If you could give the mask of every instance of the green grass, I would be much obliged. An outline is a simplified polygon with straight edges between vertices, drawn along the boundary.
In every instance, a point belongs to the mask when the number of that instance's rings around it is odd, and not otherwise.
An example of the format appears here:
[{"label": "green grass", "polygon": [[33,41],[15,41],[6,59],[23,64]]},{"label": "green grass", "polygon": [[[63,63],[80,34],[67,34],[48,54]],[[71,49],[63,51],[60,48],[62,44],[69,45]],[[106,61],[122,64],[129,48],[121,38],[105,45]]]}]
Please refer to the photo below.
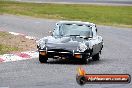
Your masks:
[{"label": "green grass", "polygon": [[6,53],[13,51],[17,51],[19,49],[15,47],[14,47],[1,44],[0,45],[0,55]]},{"label": "green grass", "polygon": [[[13,51],[15,51],[20,50],[16,47],[7,45],[1,44],[2,41],[0,41],[0,55],[6,53]],[[9,34],[5,32],[0,32],[0,38],[5,38],[5,40],[8,35],[9,37]]]},{"label": "green grass", "polygon": [[1,32],[0,30],[0,37],[3,37],[8,35],[9,34],[5,32]]},{"label": "green grass", "polygon": [[132,27],[132,6],[108,6],[90,5],[86,5],[64,4],[52,4],[28,3],[23,3],[7,1],[0,1],[0,14],[6,14],[23,15],[36,17],[43,18],[57,19],[72,20],[79,20],[92,22],[97,24],[110,25],[119,26]]}]

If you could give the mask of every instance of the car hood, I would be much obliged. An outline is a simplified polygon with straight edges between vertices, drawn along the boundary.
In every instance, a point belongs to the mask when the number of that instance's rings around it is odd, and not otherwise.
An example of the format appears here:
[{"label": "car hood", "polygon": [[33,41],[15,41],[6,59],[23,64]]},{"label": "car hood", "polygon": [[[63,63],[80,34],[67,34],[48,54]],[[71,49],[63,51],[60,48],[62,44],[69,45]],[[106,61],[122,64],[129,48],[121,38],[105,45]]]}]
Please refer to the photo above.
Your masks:
[{"label": "car hood", "polygon": [[44,37],[44,38],[40,40],[44,42],[42,43],[47,45],[45,46],[49,49],[62,49],[72,51],[73,50],[77,50],[78,45],[79,47],[79,43],[80,43],[84,40],[81,38],[77,38],[73,37],[75,38],[67,37],[57,38],[50,36],[46,36],[48,37]]}]

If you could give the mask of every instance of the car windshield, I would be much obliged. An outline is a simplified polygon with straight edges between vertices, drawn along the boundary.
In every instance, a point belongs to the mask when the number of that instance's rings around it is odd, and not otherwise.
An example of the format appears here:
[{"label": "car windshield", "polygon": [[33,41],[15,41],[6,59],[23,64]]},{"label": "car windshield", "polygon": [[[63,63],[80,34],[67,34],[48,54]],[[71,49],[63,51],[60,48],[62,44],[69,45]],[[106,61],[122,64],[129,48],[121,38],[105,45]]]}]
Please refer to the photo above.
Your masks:
[{"label": "car windshield", "polygon": [[70,35],[75,36],[83,36],[90,37],[91,35],[92,28],[90,26],[77,24],[62,24],[60,27],[59,33],[60,32],[59,34],[62,36],[72,36]]}]

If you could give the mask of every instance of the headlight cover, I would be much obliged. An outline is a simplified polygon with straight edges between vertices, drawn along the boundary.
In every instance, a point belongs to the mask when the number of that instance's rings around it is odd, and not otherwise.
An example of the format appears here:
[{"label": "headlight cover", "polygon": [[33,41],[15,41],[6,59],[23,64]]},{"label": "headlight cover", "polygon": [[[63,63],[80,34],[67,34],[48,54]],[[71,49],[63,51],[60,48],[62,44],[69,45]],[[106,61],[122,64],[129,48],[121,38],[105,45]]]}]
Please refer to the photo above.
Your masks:
[{"label": "headlight cover", "polygon": [[44,49],[45,47],[45,41],[41,39],[37,42],[39,43],[37,45],[40,49]]},{"label": "headlight cover", "polygon": [[44,49],[45,48],[45,44],[40,44],[40,49]]},{"label": "headlight cover", "polygon": [[88,48],[86,44],[85,46],[85,43],[80,43],[78,49],[77,47],[77,51],[82,52],[83,52]]}]

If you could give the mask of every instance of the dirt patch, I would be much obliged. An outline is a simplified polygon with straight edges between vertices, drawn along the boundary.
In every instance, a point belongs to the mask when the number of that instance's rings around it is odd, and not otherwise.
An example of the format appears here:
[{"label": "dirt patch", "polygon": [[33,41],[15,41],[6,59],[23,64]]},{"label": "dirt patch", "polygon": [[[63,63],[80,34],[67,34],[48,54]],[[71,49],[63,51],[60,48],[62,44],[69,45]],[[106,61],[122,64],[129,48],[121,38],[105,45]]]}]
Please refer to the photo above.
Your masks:
[{"label": "dirt patch", "polygon": [[[3,46],[0,51],[1,53],[3,49],[4,50],[4,47],[7,47],[5,48],[8,50],[4,51],[4,53],[9,53],[18,52],[27,51],[36,50],[37,49],[36,46],[36,42],[37,41],[28,39],[21,35],[13,35],[6,32],[0,32],[0,45]],[[9,48],[11,48],[11,49],[7,49]]]}]

